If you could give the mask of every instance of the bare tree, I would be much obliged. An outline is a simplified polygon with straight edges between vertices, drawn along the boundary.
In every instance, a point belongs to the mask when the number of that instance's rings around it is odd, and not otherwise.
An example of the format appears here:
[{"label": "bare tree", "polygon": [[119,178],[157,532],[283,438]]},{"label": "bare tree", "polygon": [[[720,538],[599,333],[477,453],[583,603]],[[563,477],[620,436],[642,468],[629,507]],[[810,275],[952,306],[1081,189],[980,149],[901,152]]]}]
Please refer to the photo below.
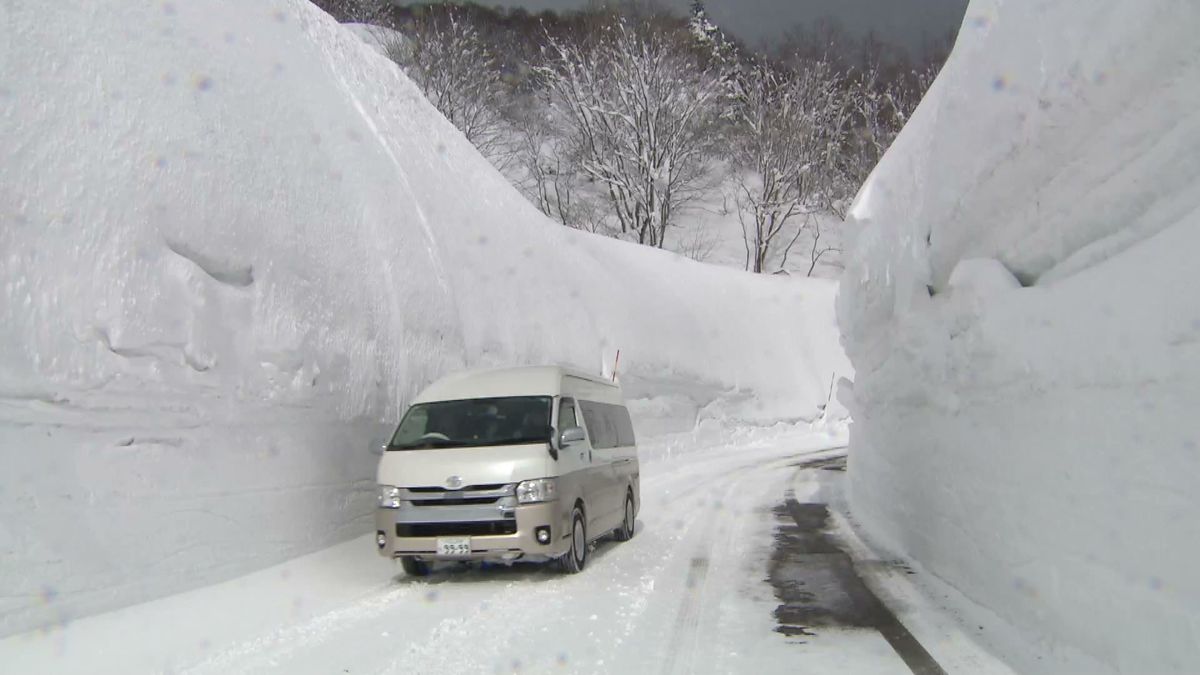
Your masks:
[{"label": "bare tree", "polygon": [[[758,273],[766,271],[769,256],[782,245],[784,260],[812,213],[828,207],[831,179],[842,144],[841,108],[844,104],[840,85],[830,65],[823,61],[807,61],[795,69],[783,68],[761,60],[747,68],[740,78],[733,151],[734,166],[738,173],[738,216],[742,226],[746,255],[746,269]],[[788,229],[794,230],[789,239],[780,239]]]},{"label": "bare tree", "polygon": [[716,114],[719,79],[670,33],[648,26],[635,28],[619,17],[602,27],[590,42],[568,41],[548,36],[546,63],[536,69],[543,81],[553,109],[559,114],[579,155],[580,171],[604,187],[622,235],[635,237],[638,242],[661,248],[678,209],[696,197],[705,179],[704,166],[714,140],[710,130]]},{"label": "bare tree", "polygon": [[341,22],[387,25],[389,21],[389,13],[393,3],[389,0],[314,0],[315,4]]},{"label": "bare tree", "polygon": [[567,140],[543,108],[536,107],[524,114],[515,129],[519,144],[516,153],[516,163],[521,175],[517,182],[518,187],[543,213],[565,225],[586,229],[588,212],[579,188],[578,162]]},{"label": "bare tree", "polygon": [[885,90],[888,101],[893,117],[893,135],[898,134],[911,116],[941,70],[941,61],[931,61],[921,68],[910,70],[891,80]]},{"label": "bare tree", "polygon": [[[824,236],[825,232],[820,213],[811,213],[806,215],[806,222],[804,226],[799,228],[791,244],[795,243],[800,234],[807,233],[810,239],[809,244],[809,259],[810,265],[805,276],[812,277],[817,265],[826,254],[842,252],[841,247]],[[785,250],[778,272],[786,272],[786,263],[793,245],[789,245]],[[840,220],[843,216],[837,216]]]},{"label": "bare tree", "polygon": [[904,126],[940,70],[941,62],[932,62],[920,69],[885,75],[883,67],[877,62],[870,62],[854,74],[847,92],[849,108],[854,118],[851,123],[853,132],[847,145],[844,167],[849,180],[856,187],[862,184]]},{"label": "bare tree", "polygon": [[696,227],[691,232],[684,235],[678,247],[678,253],[690,259],[700,262],[706,261],[715,251],[719,242],[719,236],[706,227]]},{"label": "bare tree", "polygon": [[810,230],[812,233],[812,238],[810,250],[810,266],[807,272],[806,276],[811,277],[817,265],[823,256],[828,253],[836,252],[840,253],[842,249],[838,246],[827,242],[822,244],[822,227],[819,218],[814,218]]},{"label": "bare tree", "polygon": [[404,39],[391,39],[383,45],[389,57],[399,65],[417,85],[432,104],[486,157],[501,168],[510,161],[512,153],[506,132],[504,109],[507,93],[500,77],[496,58],[491,48],[467,18],[457,9],[451,8],[444,12],[431,12],[415,18],[405,30]]}]

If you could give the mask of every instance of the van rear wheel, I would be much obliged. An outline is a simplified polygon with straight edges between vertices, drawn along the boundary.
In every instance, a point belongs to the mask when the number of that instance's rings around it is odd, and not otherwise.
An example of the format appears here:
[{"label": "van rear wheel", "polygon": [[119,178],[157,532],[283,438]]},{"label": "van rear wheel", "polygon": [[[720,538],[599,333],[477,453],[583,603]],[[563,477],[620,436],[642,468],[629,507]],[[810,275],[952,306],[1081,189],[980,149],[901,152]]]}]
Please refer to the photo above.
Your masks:
[{"label": "van rear wheel", "polygon": [[576,574],[583,570],[586,564],[588,547],[586,525],[581,509],[577,506],[573,509],[571,524],[570,548],[566,554],[560,558],[560,564],[563,571],[569,574]]},{"label": "van rear wheel", "polygon": [[623,542],[632,539],[635,533],[635,529],[636,525],[635,521],[636,517],[634,503],[632,493],[628,493],[625,503],[623,523],[614,531],[614,538],[618,541]]},{"label": "van rear wheel", "polygon": [[427,562],[419,560],[411,556],[401,557],[401,563],[404,570],[408,576],[419,577],[424,577],[429,575],[431,570],[431,565]]}]

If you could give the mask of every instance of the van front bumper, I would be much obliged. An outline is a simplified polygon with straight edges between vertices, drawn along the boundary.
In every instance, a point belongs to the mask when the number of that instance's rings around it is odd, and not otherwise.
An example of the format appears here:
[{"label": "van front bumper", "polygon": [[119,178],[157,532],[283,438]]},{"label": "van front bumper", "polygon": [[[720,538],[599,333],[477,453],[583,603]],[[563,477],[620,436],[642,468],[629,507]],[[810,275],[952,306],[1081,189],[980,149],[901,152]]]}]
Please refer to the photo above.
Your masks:
[{"label": "van front bumper", "polygon": [[[468,506],[445,506],[392,509],[379,507],[376,511],[376,533],[384,545],[377,547],[381,556],[388,557],[414,556],[423,560],[486,560],[509,561],[520,559],[539,561],[556,558],[566,553],[569,547],[559,501],[519,505],[508,510],[512,517],[500,517],[497,509]],[[471,553],[467,555],[442,556],[437,554],[439,537],[470,537]],[[536,532],[541,528],[549,528],[549,541],[545,545],[537,541]]]}]

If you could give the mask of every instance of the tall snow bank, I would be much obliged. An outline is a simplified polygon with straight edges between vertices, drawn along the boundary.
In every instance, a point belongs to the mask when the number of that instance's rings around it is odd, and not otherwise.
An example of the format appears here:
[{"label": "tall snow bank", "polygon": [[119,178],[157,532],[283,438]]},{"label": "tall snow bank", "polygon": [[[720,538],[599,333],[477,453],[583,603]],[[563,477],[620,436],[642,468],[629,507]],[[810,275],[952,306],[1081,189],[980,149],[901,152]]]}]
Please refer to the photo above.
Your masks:
[{"label": "tall snow bank", "polygon": [[[369,530],[376,457],[369,452],[417,389],[444,373],[466,367],[561,361],[596,370],[620,348],[623,379],[648,405],[755,421],[816,417],[832,372],[847,371],[833,324],[833,285],[753,277],[557,227],[531,208],[422,97],[392,64],[304,0],[91,3],[18,0],[0,6],[0,382],[0,636],[235,575]],[[709,397],[658,396],[662,382],[693,393],[700,382]]]},{"label": "tall snow bank", "polygon": [[910,122],[862,190],[853,209],[855,236],[838,303],[839,320],[857,379],[848,400],[853,418],[850,473],[853,506],[872,537],[910,557],[1013,626],[1025,642],[1011,646],[1010,656],[1030,672],[1194,672],[1200,668],[1200,581],[1193,571],[1200,552],[1200,423],[1200,311],[1195,256],[1200,247],[1200,56],[1193,44],[1200,25],[1200,6],[1166,0],[1032,3],[973,0],[949,62]]}]

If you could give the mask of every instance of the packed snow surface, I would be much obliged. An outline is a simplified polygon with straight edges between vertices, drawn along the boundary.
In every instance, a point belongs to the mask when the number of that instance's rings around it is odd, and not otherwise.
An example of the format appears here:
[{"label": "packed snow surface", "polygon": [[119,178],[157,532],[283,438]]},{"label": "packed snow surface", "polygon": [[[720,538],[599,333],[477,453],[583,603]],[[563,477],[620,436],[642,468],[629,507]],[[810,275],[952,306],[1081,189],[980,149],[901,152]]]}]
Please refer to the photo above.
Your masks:
[{"label": "packed snow surface", "polygon": [[473,673],[724,672],[788,673],[804,662],[816,672],[906,673],[905,665],[876,631],[830,629],[800,644],[773,631],[775,598],[765,579],[775,525],[769,509],[782,500],[796,462],[844,441],[844,433],[811,433],[789,426],[729,431],[710,421],[694,432],[671,434],[643,442],[643,502],[636,535],[629,543],[598,542],[583,573],[565,576],[552,566],[524,564],[483,568],[441,564],[428,579],[407,578],[397,563],[378,557],[370,535],[221,584],[76,621],[69,625],[0,639],[0,662],[15,672],[93,673],[180,672],[221,675],[275,671],[299,674],[469,672]]},{"label": "packed snow surface", "polygon": [[814,418],[826,401],[832,376],[849,371],[834,328],[832,283],[755,277],[555,226],[521,198],[420,95],[395,66],[309,3],[301,0],[149,3],[15,0],[0,9],[0,347],[0,635],[47,625],[261,568],[365,532],[373,509],[373,449],[415,391],[443,373],[468,367],[557,362],[598,370],[620,353],[620,374],[643,432],[711,418],[747,424]]},{"label": "packed snow surface", "polygon": [[1007,650],[1022,671],[1037,672],[1196,672],[1200,667],[1200,492],[1195,488],[1200,469],[1200,312],[1195,256],[1200,249],[1200,56],[1200,5],[1168,0],[1031,3],[976,0],[970,4],[954,53],[923,103],[860,193],[853,210],[855,234],[838,302],[839,320],[857,378],[845,397],[853,417],[850,458],[852,509],[874,539],[910,557],[976,602],[982,613],[1003,617],[1024,637]]},{"label": "packed snow surface", "polygon": [[[0,663],[19,673],[167,672],[222,675],[271,671],[293,674],[478,672],[483,673],[824,673],[902,675],[912,672],[879,631],[869,627],[819,626],[798,637],[779,634],[773,613],[780,602],[766,579],[780,517],[772,512],[792,489],[799,500],[833,498],[839,491],[841,472],[798,468],[799,464],[844,455],[844,424],[814,429],[793,425],[733,429],[710,420],[689,431],[641,439],[643,504],[635,537],[630,542],[598,541],[582,574],[565,576],[551,566],[518,563],[513,566],[438,564],[429,578],[406,577],[397,563],[375,556],[371,534],[228,581],[50,628],[0,639]],[[877,587],[898,600],[898,616],[947,672],[977,675],[1012,675],[1010,670],[975,644],[975,625],[966,629],[910,585],[917,578],[863,551],[862,573],[878,579]]]}]

